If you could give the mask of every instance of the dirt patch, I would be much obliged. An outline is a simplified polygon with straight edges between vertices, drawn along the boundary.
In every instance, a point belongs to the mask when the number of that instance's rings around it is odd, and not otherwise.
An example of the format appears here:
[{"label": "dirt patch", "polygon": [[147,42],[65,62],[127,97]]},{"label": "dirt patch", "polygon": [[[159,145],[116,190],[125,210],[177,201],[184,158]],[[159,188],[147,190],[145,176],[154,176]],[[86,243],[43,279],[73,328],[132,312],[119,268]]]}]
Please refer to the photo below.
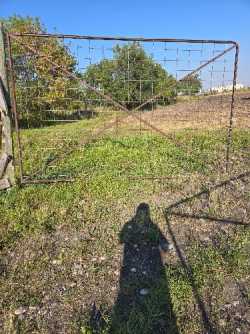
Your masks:
[{"label": "dirt patch", "polygon": [[[231,95],[214,95],[216,96],[200,97],[194,97],[187,101],[178,103],[164,107],[158,107],[152,111],[142,112],[137,114],[138,117],[148,122],[162,131],[170,131],[184,129],[204,129],[219,128],[228,126],[231,103]],[[250,112],[249,93],[237,93],[235,99],[235,109],[234,116],[235,126],[241,128],[250,128]],[[130,116],[121,123],[129,124],[131,130],[137,128],[143,131],[150,130],[147,125],[144,124]]]},{"label": "dirt patch", "polygon": [[[249,177],[243,177],[192,198],[194,190],[187,186],[184,190],[185,196],[164,196],[160,194],[149,202],[152,209],[151,219],[157,227],[150,230],[132,233],[132,238],[127,239],[128,235],[125,231],[136,228],[138,223],[133,207],[121,209],[112,216],[108,213],[104,224],[84,222],[84,212],[82,225],[76,227],[65,222],[48,234],[41,233],[35,236],[29,235],[3,254],[1,266],[1,323],[4,334],[15,331],[35,333],[81,333],[85,327],[100,328],[119,322],[124,325],[123,312],[113,311],[125,307],[126,311],[124,317],[129,317],[131,305],[138,305],[136,309],[139,313],[153,305],[158,315],[152,320],[147,312],[143,314],[147,319],[151,319],[153,328],[161,329],[159,333],[163,333],[167,320],[164,316],[160,316],[162,307],[167,303],[171,308],[169,315],[173,312],[171,319],[177,319],[170,324],[176,333],[179,326],[186,333],[202,333],[210,328],[220,333],[237,332],[248,334],[249,318],[246,292],[249,286],[249,280],[246,275],[240,278],[221,269],[219,262],[216,275],[222,270],[227,279],[223,283],[223,289],[213,286],[213,272],[216,263],[212,257],[206,264],[211,267],[211,278],[204,278],[207,282],[202,290],[199,284],[199,278],[196,267],[201,265],[194,260],[195,245],[199,245],[205,254],[222,247],[223,251],[231,250],[235,234],[240,229],[245,229],[242,225],[249,223]],[[190,286],[194,297],[187,303],[184,298],[173,293],[173,283],[171,279],[180,279],[183,274]],[[169,273],[178,272],[163,283],[161,276],[165,267]],[[171,207],[168,226],[162,209]],[[163,291],[167,292],[169,299],[158,303]],[[127,246],[127,253],[120,242],[121,234]],[[187,310],[194,306],[194,313],[191,318]],[[189,197],[183,204],[173,204]],[[177,308],[176,304],[180,303],[181,298],[182,311]],[[187,326],[195,322],[196,329]],[[222,245],[222,237],[229,242]],[[152,279],[157,285],[153,287],[150,283]],[[135,325],[138,319],[130,319]],[[178,290],[183,285],[180,280]],[[113,218],[116,222],[115,227],[112,223]],[[142,232],[143,238],[139,238]],[[126,302],[120,302],[125,298]],[[163,251],[161,255],[160,246]]]}]

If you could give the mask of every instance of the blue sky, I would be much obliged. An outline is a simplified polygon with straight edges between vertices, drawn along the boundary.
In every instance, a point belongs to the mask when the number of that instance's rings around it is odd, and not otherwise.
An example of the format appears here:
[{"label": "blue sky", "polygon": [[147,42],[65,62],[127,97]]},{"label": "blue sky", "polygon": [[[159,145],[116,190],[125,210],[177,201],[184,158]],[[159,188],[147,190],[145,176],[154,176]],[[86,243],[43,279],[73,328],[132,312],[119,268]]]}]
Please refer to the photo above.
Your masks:
[{"label": "blue sky", "polygon": [[240,42],[240,60],[238,81],[250,86],[250,0],[181,0],[149,0],[129,0],[123,1],[105,0],[73,0],[69,1],[63,0],[0,0],[0,17],[7,17],[14,14],[36,16],[40,17],[49,32],[54,32],[67,33],[102,35],[121,35],[134,36],[190,38],[232,39]]}]

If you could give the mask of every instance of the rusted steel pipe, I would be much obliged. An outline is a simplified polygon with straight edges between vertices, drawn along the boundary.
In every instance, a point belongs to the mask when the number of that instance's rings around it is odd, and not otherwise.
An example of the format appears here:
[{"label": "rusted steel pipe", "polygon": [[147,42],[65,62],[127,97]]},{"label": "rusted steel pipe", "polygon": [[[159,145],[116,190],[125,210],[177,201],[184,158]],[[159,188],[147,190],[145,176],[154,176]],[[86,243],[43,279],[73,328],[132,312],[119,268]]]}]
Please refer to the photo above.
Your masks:
[{"label": "rusted steel pipe", "polygon": [[236,46],[237,42],[230,40],[225,40],[203,39],[186,39],[164,38],[155,38],[133,37],[111,36],[95,36],[83,35],[61,34],[38,33],[13,33],[12,31],[11,35],[14,36],[25,37],[25,36],[29,37],[52,38],[60,38],[65,39],[63,38],[76,39],[95,40],[118,41],[127,41],[150,42],[166,42],[171,43],[171,42],[175,43],[176,42],[180,43],[209,44],[232,44]]}]

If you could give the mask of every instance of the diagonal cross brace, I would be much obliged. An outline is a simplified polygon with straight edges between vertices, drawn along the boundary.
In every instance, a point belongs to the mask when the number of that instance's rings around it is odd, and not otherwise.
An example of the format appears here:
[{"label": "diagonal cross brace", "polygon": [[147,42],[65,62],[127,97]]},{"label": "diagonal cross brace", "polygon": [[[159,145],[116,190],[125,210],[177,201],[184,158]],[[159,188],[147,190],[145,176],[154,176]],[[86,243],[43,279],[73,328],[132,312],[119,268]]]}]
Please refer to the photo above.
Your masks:
[{"label": "diagonal cross brace", "polygon": [[[153,130],[159,133],[164,137],[168,137],[167,133],[163,131],[149,122],[137,115],[136,116],[136,112],[149,103],[154,101],[162,95],[162,91],[159,93],[153,96],[143,103],[137,107],[132,110],[130,110],[120,103],[116,101],[109,95],[103,93],[90,85],[84,80],[78,77],[73,73],[68,70],[62,65],[60,65],[53,61],[50,57],[30,46],[20,40],[22,36],[20,36],[11,33],[7,33],[9,42],[11,38],[17,41],[21,45],[33,53],[38,55],[43,58],[47,61],[54,67],[58,69],[64,73],[68,77],[78,81],[82,86],[91,90],[104,99],[108,102],[122,110],[122,111],[127,113],[118,119],[122,121],[128,117],[131,116]],[[208,65],[221,57],[232,50],[238,46],[234,42],[233,45],[229,47],[222,52],[217,55],[195,69],[190,73],[186,75],[180,79],[171,84],[167,88],[169,89],[176,86],[176,83],[187,79],[197,73],[202,69]],[[116,119],[105,124],[103,128],[98,130],[95,134],[88,139],[88,138],[83,141],[75,148],[70,151],[70,153],[76,149],[80,146],[87,143],[98,136],[102,134],[107,129],[112,128],[116,123]],[[50,161],[53,162],[61,158],[67,154],[63,154]],[[37,172],[30,176],[29,175],[29,179],[34,176],[40,172]],[[14,117],[18,118],[17,112]],[[10,50],[11,48],[10,44],[9,46]]]},{"label": "diagonal cross brace", "polygon": [[[91,90],[103,98],[108,102],[110,102],[115,106],[134,118],[143,123],[150,128],[155,131],[166,137],[168,135],[157,127],[156,127],[149,122],[137,116],[135,112],[139,110],[144,106],[151,102],[155,101],[159,97],[162,95],[162,91],[149,99],[137,107],[131,110],[127,108],[122,104],[116,101],[109,95],[105,94],[88,84],[85,80],[81,79],[72,73],[63,66],[58,64],[52,60],[46,55],[44,53],[37,50],[32,47],[27,45],[21,41],[20,42],[20,37],[18,37],[10,33],[9,32],[9,36],[15,40],[21,45],[33,53],[38,55],[47,60],[54,67],[60,70],[68,76],[78,81],[82,86],[87,88]],[[224,55],[228,52],[235,48],[235,45],[233,45],[209,60],[205,63],[201,65],[190,73],[176,81],[180,82],[192,76],[211,63],[218,59]],[[176,82],[175,82],[170,85],[166,88],[171,88],[176,86]]]}]

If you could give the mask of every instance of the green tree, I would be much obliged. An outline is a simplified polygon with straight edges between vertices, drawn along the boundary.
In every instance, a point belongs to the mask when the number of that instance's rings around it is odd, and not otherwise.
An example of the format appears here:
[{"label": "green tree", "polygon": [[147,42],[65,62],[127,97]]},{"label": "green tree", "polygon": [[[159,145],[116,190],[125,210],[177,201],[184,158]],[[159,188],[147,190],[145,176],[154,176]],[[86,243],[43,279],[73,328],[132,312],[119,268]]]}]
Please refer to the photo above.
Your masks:
[{"label": "green tree", "polygon": [[[118,45],[113,48],[113,59],[103,59],[97,64],[90,65],[83,75],[88,84],[105,94],[105,93],[110,95],[117,101],[121,102],[129,108],[136,107],[153,96],[159,94],[159,99],[166,102],[171,97],[175,96],[175,88],[176,80],[163,69],[160,64],[156,63],[151,56],[148,55],[139,43],[132,43],[134,44],[121,46]],[[98,94],[89,91],[88,95],[93,100],[98,99]]]},{"label": "green tree", "polygon": [[[37,38],[25,36],[20,39],[21,43],[13,39],[12,42],[12,50],[15,68],[16,92],[18,105],[18,109],[21,121],[30,125],[35,125],[42,120],[52,116],[59,117],[60,110],[79,109],[79,103],[73,102],[75,97],[78,85],[77,80],[70,79],[60,70],[55,68],[43,57],[38,55],[40,53],[45,55],[60,66],[64,66],[67,70],[73,73],[76,71],[76,61],[69,51],[60,40],[53,38]],[[14,16],[4,20],[5,27],[9,32],[30,33],[38,33],[47,31],[38,18]],[[27,48],[23,44],[33,48],[38,52],[34,54]],[[48,110],[54,110],[52,113]]]},{"label": "green tree", "polygon": [[185,95],[193,95],[199,92],[202,87],[202,84],[201,79],[200,79],[198,74],[194,74],[194,75],[189,76],[183,80],[178,83],[178,92],[179,92]]}]

